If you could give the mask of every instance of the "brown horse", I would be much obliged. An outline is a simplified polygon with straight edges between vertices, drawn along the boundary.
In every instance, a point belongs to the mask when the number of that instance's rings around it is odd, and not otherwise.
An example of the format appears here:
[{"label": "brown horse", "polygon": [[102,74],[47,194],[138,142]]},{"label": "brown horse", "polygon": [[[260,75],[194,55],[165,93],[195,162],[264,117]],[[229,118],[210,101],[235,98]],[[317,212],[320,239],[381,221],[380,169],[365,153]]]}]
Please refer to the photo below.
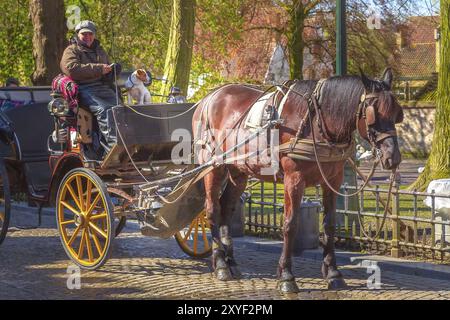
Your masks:
[{"label": "brown horse", "polygon": [[[381,160],[384,169],[392,169],[397,167],[401,161],[394,124],[401,122],[403,118],[403,112],[391,91],[392,79],[392,71],[388,68],[380,80],[372,80],[365,76],[331,77],[321,84],[320,97],[317,103],[319,110],[311,107],[311,102],[308,98],[317,86],[318,81],[296,81],[289,83],[291,90],[282,89],[287,97],[280,118],[285,121],[279,127],[280,144],[287,142],[297,135],[301,138],[311,138],[314,132],[317,140],[336,144],[351,141],[353,133],[357,128],[361,137],[371,142],[382,153]],[[330,185],[326,184],[315,161],[296,160],[280,152],[279,157],[280,169],[275,179],[284,183],[284,223],[283,230],[284,242],[278,268],[278,287],[281,292],[298,292],[298,288],[291,270],[292,266],[292,252],[296,229],[296,216],[299,212],[303,194],[306,187],[321,184],[323,192],[323,205],[324,209],[323,228],[324,232],[322,273],[330,288],[340,288],[346,285],[336,263],[334,242],[335,224],[336,195],[329,186],[338,191],[343,181],[344,161],[322,163],[323,172]],[[244,192],[249,175],[265,181],[274,181],[275,176],[264,176],[259,173],[263,165],[259,163],[232,164],[217,167],[204,178],[206,197],[205,207],[211,227],[213,242],[212,264],[215,276],[220,280],[228,280],[241,277],[233,254],[232,240],[228,231],[231,218],[236,209],[239,198]],[[225,145],[220,145],[218,136],[223,136],[227,129],[243,129],[244,123],[243,119],[248,109],[262,95],[262,91],[246,85],[230,84],[217,89],[200,101],[193,118],[193,128],[196,135],[195,139],[202,141],[204,147],[215,143],[221,147],[222,151],[226,151]],[[309,121],[299,133],[300,123],[309,109],[313,121]],[[203,133],[212,129],[215,133],[206,138]],[[368,124],[369,108],[372,108],[372,120]],[[225,181],[229,181],[224,189]]]}]

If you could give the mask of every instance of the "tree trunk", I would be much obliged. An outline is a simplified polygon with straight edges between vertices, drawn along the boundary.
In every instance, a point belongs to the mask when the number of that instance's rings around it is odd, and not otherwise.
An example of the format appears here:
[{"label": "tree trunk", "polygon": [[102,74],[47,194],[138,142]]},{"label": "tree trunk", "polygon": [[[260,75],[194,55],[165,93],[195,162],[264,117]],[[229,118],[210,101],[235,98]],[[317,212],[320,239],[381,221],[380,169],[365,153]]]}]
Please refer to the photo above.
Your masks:
[{"label": "tree trunk", "polygon": [[163,85],[161,94],[167,96],[172,85],[180,88],[183,95],[187,95],[191,65],[192,61],[194,33],[195,19],[195,12],[196,0],[173,0],[173,5],[169,41],[164,70],[164,78],[169,81]]},{"label": "tree trunk", "polygon": [[415,183],[411,186],[411,190],[415,188],[421,190],[425,189],[432,180],[446,178],[450,178],[450,0],[440,0],[441,27],[441,37],[440,60],[437,100],[435,121],[435,125],[432,148],[423,173],[419,176]]},{"label": "tree trunk", "polygon": [[307,14],[305,11],[305,8],[301,0],[294,0],[291,8],[289,11],[290,18],[287,35],[288,41],[287,47],[288,51],[290,70],[291,79],[303,79],[303,64],[304,52],[305,44],[303,34],[305,21]]},{"label": "tree trunk", "polygon": [[59,65],[66,43],[66,36],[67,28],[65,20],[64,0],[30,0],[30,12],[34,30],[33,43],[33,55],[35,62],[35,69],[32,75],[32,81],[34,85],[49,85],[54,77],[61,72]]}]

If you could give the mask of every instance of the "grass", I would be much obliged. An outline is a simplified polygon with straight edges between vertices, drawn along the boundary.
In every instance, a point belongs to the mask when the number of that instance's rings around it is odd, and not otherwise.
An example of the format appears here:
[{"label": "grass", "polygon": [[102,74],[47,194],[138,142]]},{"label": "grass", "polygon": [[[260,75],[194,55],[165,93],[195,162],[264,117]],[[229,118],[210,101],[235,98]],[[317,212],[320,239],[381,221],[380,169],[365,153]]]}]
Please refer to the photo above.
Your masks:
[{"label": "grass", "polygon": [[[432,215],[431,209],[424,204],[424,197],[420,196],[414,197],[413,195],[399,194],[399,217],[414,217],[415,215],[419,218],[430,219]],[[282,208],[278,207],[274,210],[274,205],[266,205],[252,204],[252,221],[255,221],[255,216],[257,223],[271,224],[275,221],[277,226],[281,226],[283,222],[283,215]],[[262,201],[272,203],[276,198],[276,203],[281,205],[284,203],[283,192],[283,184],[276,184],[276,196],[274,199],[274,193],[275,189],[274,184],[265,182],[263,185],[263,190],[261,190],[261,183],[256,184],[251,190],[251,199],[254,201]],[[384,214],[384,207],[377,198],[371,191],[363,191],[363,208],[362,212]],[[376,223],[381,223],[381,219],[373,217],[364,217],[364,226],[366,229],[370,227],[374,230]],[[303,199],[310,199],[314,201],[318,200],[316,188],[308,188]],[[417,222],[417,229],[431,228],[431,223]],[[342,198],[338,200],[338,209],[344,210],[344,202]],[[387,203],[387,193],[380,193],[380,199]],[[388,217],[386,224],[387,230],[392,230],[390,220]],[[411,221],[404,221],[404,223],[412,228],[415,223]],[[358,225],[356,215],[349,214],[351,220],[355,221]],[[401,186],[400,190],[405,190],[408,186]],[[246,213],[249,209],[249,204],[246,202]],[[319,200],[321,197],[321,191],[319,188]],[[388,186],[379,188],[386,190]],[[265,228],[259,228],[261,232]],[[390,205],[392,208],[392,199]],[[344,214],[338,214],[339,217]],[[357,211],[356,207],[353,211]],[[322,212],[320,218],[322,220]],[[353,227],[350,224],[349,228]]]}]

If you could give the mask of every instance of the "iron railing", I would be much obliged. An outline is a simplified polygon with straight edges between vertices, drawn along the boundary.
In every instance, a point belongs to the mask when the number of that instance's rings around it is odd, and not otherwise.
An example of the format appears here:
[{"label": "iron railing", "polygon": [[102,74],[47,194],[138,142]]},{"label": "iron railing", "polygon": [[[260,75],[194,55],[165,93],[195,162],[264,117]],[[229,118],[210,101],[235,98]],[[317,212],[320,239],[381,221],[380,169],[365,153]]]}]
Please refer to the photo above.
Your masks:
[{"label": "iron railing", "polygon": [[[336,236],[340,243],[350,246],[357,244],[367,250],[390,253],[394,257],[409,255],[443,260],[450,257],[450,217],[446,217],[435,210],[436,198],[442,198],[450,199],[450,195],[401,190],[395,186],[392,191],[389,208],[384,226],[378,239],[374,240],[365,237],[361,230],[357,215],[359,206],[363,225],[368,234],[373,237],[381,225],[388,194],[388,190],[376,186],[372,188],[367,188],[358,196],[351,198],[338,197],[338,205],[336,223]],[[284,194],[282,185],[273,183],[262,183],[258,181],[251,181],[247,190],[245,198],[246,206],[245,214],[246,220],[246,230],[251,233],[268,234],[281,237],[283,222]],[[313,201],[322,202],[321,187],[317,186],[306,190],[304,197]],[[341,191],[348,194],[356,190],[354,186],[343,185]],[[431,207],[426,206],[422,201],[427,197],[431,198]]]}]

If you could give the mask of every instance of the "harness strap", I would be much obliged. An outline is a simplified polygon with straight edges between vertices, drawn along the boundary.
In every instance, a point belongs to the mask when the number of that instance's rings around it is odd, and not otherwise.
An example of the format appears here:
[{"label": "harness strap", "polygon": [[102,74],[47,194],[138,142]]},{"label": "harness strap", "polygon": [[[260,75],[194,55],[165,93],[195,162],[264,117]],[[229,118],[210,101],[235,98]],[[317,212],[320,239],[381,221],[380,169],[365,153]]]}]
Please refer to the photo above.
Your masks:
[{"label": "harness strap", "polygon": [[392,137],[396,137],[397,135],[397,134],[396,130],[392,130],[384,132],[378,134],[375,140],[377,142],[379,142],[387,138]]}]

